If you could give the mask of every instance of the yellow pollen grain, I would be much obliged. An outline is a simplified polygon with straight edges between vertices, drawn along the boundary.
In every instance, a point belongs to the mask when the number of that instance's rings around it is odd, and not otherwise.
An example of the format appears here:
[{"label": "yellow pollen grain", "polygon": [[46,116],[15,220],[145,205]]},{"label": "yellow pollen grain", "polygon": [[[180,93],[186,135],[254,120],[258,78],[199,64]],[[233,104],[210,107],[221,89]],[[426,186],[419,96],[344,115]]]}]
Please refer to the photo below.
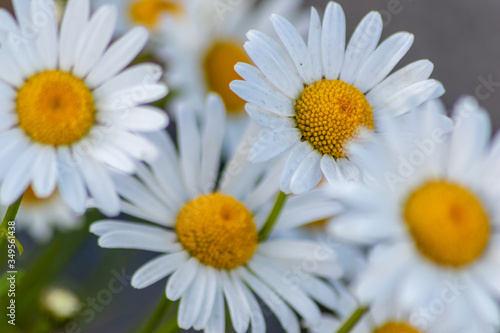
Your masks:
[{"label": "yellow pollen grain", "polygon": [[389,322],[374,330],[373,329],[373,333],[421,333],[420,331],[405,323],[399,322]]},{"label": "yellow pollen grain", "polygon": [[244,205],[232,197],[218,193],[214,193],[209,195],[201,196],[187,203],[179,212],[175,228],[180,242],[186,251],[202,263],[218,269],[232,269],[245,264],[253,255],[257,247],[257,241],[258,235],[252,214]]},{"label": "yellow pollen grain", "polygon": [[421,254],[437,264],[459,268],[469,264],[474,261],[484,253],[489,242],[490,234],[490,227],[488,215],[477,196],[462,186],[444,181],[431,181],[414,191],[407,200],[404,209],[404,218],[417,247]]},{"label": "yellow pollen grain", "polygon": [[328,80],[324,79],[305,88],[295,104],[295,121],[302,134],[302,141],[308,141],[317,150],[323,154],[327,154],[337,158],[346,157],[346,144],[356,140],[356,136],[361,126],[374,131],[373,109],[363,94],[355,87],[340,80]]},{"label": "yellow pollen grain", "polygon": [[218,93],[224,101],[226,108],[229,112],[239,112],[244,109],[245,101],[239,97],[231,90],[229,86],[232,81],[242,79],[233,68],[239,62],[251,63],[241,44],[235,41],[220,41],[213,44],[205,56],[203,64],[207,85],[210,91]]},{"label": "yellow pollen grain", "polygon": [[155,29],[158,27],[159,21],[162,15],[171,14],[177,16],[183,13],[183,9],[178,3],[174,1],[158,0],[139,0],[132,3],[129,9],[130,16],[132,20],[135,24],[142,25],[150,29]]},{"label": "yellow pollen grain", "polygon": [[96,121],[96,112],[92,92],[88,89],[83,81],[69,73],[58,71],[44,71],[29,78],[18,91],[16,103],[19,125],[30,138],[37,142],[55,146],[70,145],[85,137]]}]

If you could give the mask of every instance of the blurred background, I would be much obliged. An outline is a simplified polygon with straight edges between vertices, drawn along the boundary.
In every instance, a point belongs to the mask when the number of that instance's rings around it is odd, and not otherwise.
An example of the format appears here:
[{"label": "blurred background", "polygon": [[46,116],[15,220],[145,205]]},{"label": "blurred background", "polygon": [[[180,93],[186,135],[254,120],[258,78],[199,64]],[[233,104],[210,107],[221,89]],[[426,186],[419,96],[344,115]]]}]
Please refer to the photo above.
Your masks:
[{"label": "blurred background", "polygon": [[[346,14],[348,39],[357,24],[368,11],[377,10],[382,13],[385,25],[382,39],[398,31],[409,31],[415,35],[415,43],[399,67],[419,59],[428,59],[434,63],[435,69],[432,77],[442,82],[447,91],[443,99],[449,109],[458,97],[464,94],[476,96],[492,116],[494,128],[500,128],[500,19],[500,2],[496,0],[444,0],[438,1],[416,0],[339,0]],[[96,238],[85,229],[70,235],[58,234],[51,243],[44,246],[36,246],[30,238],[21,236],[20,240],[26,248],[26,253],[18,258],[20,268],[38,261],[37,274],[29,281],[34,289],[21,291],[25,293],[33,291],[54,274],[53,285],[73,290],[89,315],[82,318],[87,320],[76,322],[72,329],[60,332],[131,332],[145,316],[150,313],[164,293],[164,281],[140,291],[129,286],[130,275],[143,263],[155,255],[133,250],[114,250],[102,249],[97,246]],[[314,5],[322,12],[327,0],[306,0],[304,7]],[[55,253],[65,260],[58,262],[46,260]],[[0,7],[11,9],[10,0],[0,0]],[[95,211],[91,219],[100,218]],[[0,332],[7,332],[1,325]],[[269,327],[270,332],[279,331]],[[32,304],[38,304],[39,300],[34,300]],[[65,250],[71,247],[75,252]]]}]

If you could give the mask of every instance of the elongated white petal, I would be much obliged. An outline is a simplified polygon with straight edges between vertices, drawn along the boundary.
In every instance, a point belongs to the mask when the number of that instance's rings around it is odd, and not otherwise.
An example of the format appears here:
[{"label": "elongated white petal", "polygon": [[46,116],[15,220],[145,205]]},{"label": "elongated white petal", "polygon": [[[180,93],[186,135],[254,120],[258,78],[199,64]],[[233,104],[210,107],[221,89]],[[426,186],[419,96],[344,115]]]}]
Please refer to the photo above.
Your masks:
[{"label": "elongated white petal", "polygon": [[113,43],[94,67],[93,67],[85,81],[90,88],[95,88],[111,78],[125,68],[140,52],[144,48],[149,36],[147,29],[143,27],[135,27],[117,41]]},{"label": "elongated white petal", "polygon": [[134,288],[141,289],[145,288],[155,283],[161,279],[169,275],[180,267],[180,265],[187,261],[188,255],[186,252],[182,251],[177,253],[164,255],[158,257],[148,262],[137,270],[132,277],[131,284]]},{"label": "elongated white petal", "polygon": [[410,48],[414,40],[414,36],[412,34],[401,32],[393,35],[384,41],[371,55],[360,69],[354,81],[354,86],[358,88],[361,92],[365,93],[370,90],[383,80],[388,75]]},{"label": "elongated white petal", "polygon": [[312,66],[312,81],[316,82],[322,79],[322,50],[321,46],[322,30],[321,20],[319,15],[316,9],[312,6],[311,12],[309,32],[308,41],[308,46],[309,52],[311,56]]},{"label": "elongated white petal", "polygon": [[186,262],[172,275],[167,284],[166,289],[166,294],[169,299],[175,301],[182,297],[187,289],[191,284],[197,274],[199,265],[198,261],[194,258],[191,258]]},{"label": "elongated white petal", "polygon": [[33,180],[32,186],[35,193],[39,198],[45,198],[53,193],[56,185],[57,177],[56,156],[56,152],[54,147],[49,146],[45,146],[41,148],[38,158],[33,166],[34,171]]},{"label": "elongated white petal", "polygon": [[59,49],[59,60],[60,58],[59,66],[62,71],[69,71],[74,64],[76,56],[76,48],[82,33],[88,22],[90,10],[90,5],[89,0],[72,0],[67,3],[61,25]]},{"label": "elongated white petal", "polygon": [[300,163],[297,169],[291,179],[290,184],[290,189],[293,193],[297,194],[301,194],[309,191],[313,189],[321,180],[323,175],[320,166],[321,158],[321,154],[317,151],[313,149]]},{"label": "elongated white petal", "polygon": [[275,30],[281,40],[285,46],[299,73],[306,84],[310,84],[314,83],[314,78],[311,71],[313,70],[311,57],[306,44],[295,27],[290,22],[278,15],[275,14],[270,17]]},{"label": "elongated white petal", "polygon": [[75,65],[73,70],[74,74],[82,78],[86,76],[92,68],[98,61],[111,41],[116,23],[117,17],[117,9],[111,5],[106,5],[99,8],[92,17],[82,32],[78,43],[76,46],[76,52]]},{"label": "elongated white petal", "polygon": [[362,66],[364,62],[372,53],[375,49],[379,41],[382,32],[383,24],[381,15],[377,12],[369,12],[359,24],[352,36],[346,49],[343,67],[341,72],[340,79],[345,82],[352,84],[359,70]]},{"label": "elongated white petal", "polygon": [[284,152],[290,148],[300,140],[300,132],[295,128],[286,128],[281,130],[272,132],[261,137],[252,147],[247,158],[254,163],[266,161]]},{"label": "elongated white petal", "polygon": [[346,35],[345,16],[342,7],[337,3],[331,2],[327,5],[323,22],[322,39],[322,56],[324,75],[328,80],[334,80],[338,78],[343,65],[344,57]]},{"label": "elongated white petal", "polygon": [[33,23],[39,27],[36,42],[41,59],[46,69],[55,69],[58,62],[58,30],[55,4],[51,4],[47,6],[48,2],[41,0],[31,0],[31,11]]}]

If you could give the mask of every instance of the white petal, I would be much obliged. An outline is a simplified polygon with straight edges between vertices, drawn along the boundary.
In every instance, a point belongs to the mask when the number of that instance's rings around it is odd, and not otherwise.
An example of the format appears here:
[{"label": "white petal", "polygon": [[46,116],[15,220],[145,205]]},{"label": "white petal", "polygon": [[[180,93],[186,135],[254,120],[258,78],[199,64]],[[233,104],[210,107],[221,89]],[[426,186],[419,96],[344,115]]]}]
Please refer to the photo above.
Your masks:
[{"label": "white petal", "polygon": [[387,109],[395,115],[401,115],[409,110],[418,106],[428,100],[441,96],[445,91],[441,83],[434,80],[431,79],[418,82],[396,93],[386,100],[384,104],[386,106],[378,112],[385,112]]},{"label": "white petal", "polygon": [[98,161],[118,170],[131,174],[136,170],[136,166],[132,158],[129,157],[126,153],[121,151],[110,145],[104,144],[98,147],[97,147],[92,150],[91,155]]},{"label": "white petal", "polygon": [[9,53],[4,49],[0,49],[0,79],[11,85],[15,87],[21,87],[24,81],[23,75],[18,65],[14,61]]},{"label": "white petal", "polygon": [[210,313],[210,318],[205,329],[205,333],[216,333],[225,332],[225,311],[223,293],[221,287],[219,283],[217,283],[215,298],[211,315]]},{"label": "white petal", "polygon": [[50,146],[43,146],[40,151],[38,157],[33,166],[34,170],[32,187],[37,197],[41,198],[45,198],[52,194],[55,188],[57,179],[56,152],[54,147]]},{"label": "white petal", "polygon": [[86,76],[92,68],[98,62],[112,38],[116,23],[117,17],[117,11],[115,6],[109,5],[104,5],[95,12],[83,31],[76,47],[76,54],[75,65],[73,71],[76,75],[82,78]]},{"label": "white petal", "polygon": [[[140,63],[142,64],[135,65],[127,69],[98,88],[92,94],[98,99],[108,99],[116,95],[123,96],[126,91],[131,93],[135,90],[148,88],[147,85],[151,85],[157,82],[161,78],[163,71],[159,65],[146,63]],[[117,105],[114,109],[126,109],[132,106],[125,103],[128,101],[122,101],[122,106]],[[142,95],[145,93],[140,91],[135,94]]]},{"label": "white petal", "polygon": [[279,116],[270,113],[258,107],[253,104],[248,104],[248,102],[245,106],[245,110],[252,120],[258,124],[264,127],[272,129],[278,129],[296,127],[295,121],[291,118]]},{"label": "white petal", "polygon": [[90,88],[94,88],[105,82],[124,69],[140,52],[145,46],[149,36],[147,28],[142,27],[135,27],[122,37],[111,45],[96,65],[93,67],[85,81]]},{"label": "white petal", "polygon": [[237,274],[232,270],[230,273],[232,280],[237,288],[248,305],[248,308],[250,316],[250,323],[252,327],[251,333],[265,333],[266,329],[265,320],[261,310],[260,306],[255,298],[251,292],[245,284],[241,280]]},{"label": "white petal", "polygon": [[182,251],[177,253],[164,255],[155,258],[139,268],[132,277],[131,284],[133,288],[142,289],[151,285],[169,275],[180,267],[180,265],[187,261],[189,255],[184,251]]},{"label": "white petal", "polygon": [[334,184],[338,182],[339,181],[343,180],[343,177],[341,173],[337,163],[333,157],[329,155],[324,155],[321,160],[320,166],[321,166],[322,171],[329,183]]},{"label": "white petal", "polygon": [[59,49],[60,69],[66,72],[70,70],[74,63],[76,56],[76,50],[77,44],[81,37],[81,35],[88,22],[90,10],[89,0],[72,0],[67,3],[61,25]]},{"label": "white petal", "polygon": [[270,258],[275,258],[279,260],[291,260],[299,262],[313,261],[318,262],[322,261],[331,262],[336,259],[336,253],[331,249],[325,249],[325,245],[312,241],[278,239],[276,240],[269,240],[264,242],[259,245],[258,252],[260,254]]},{"label": "white petal", "polygon": [[33,166],[41,151],[41,146],[37,144],[32,144],[12,165],[6,175],[1,187],[1,192],[0,192],[2,204],[9,205],[16,201],[24,192],[30,183],[33,173]]},{"label": "white petal", "polygon": [[248,156],[249,160],[255,163],[266,161],[286,151],[299,141],[301,136],[299,131],[295,128],[285,128],[285,129],[274,131],[263,136],[252,146]]},{"label": "white petal", "polygon": [[207,326],[213,311],[216,297],[218,289],[217,282],[217,275],[215,269],[209,266],[204,267],[207,281],[203,295],[204,302],[202,308],[198,317],[192,327],[197,330],[201,330]]},{"label": "white petal", "polygon": [[187,289],[191,284],[195,277],[198,271],[199,264],[195,258],[191,258],[186,262],[174,273],[173,273],[168,282],[166,288],[166,294],[169,299],[173,301],[177,300],[182,297]]},{"label": "white petal", "polygon": [[312,66],[312,80],[315,82],[322,80],[322,58],[321,39],[322,33],[321,20],[317,11],[313,6],[311,12],[309,32],[308,41],[308,46],[309,52],[311,56]]},{"label": "white petal", "polygon": [[79,167],[91,196],[96,202],[100,210],[108,216],[113,216],[118,215],[120,206],[119,199],[112,181],[106,170],[94,160],[90,158],[83,158]]},{"label": "white petal", "polygon": [[201,140],[194,113],[191,109],[183,108],[178,111],[178,137],[181,160],[180,164],[183,174],[184,182],[189,193],[195,195],[202,189],[199,188],[200,180]]},{"label": "white petal", "polygon": [[322,155],[318,151],[314,150],[306,156],[299,165],[292,178],[290,182],[290,188],[292,193],[297,194],[301,194],[309,191],[313,189],[321,180],[323,175],[321,169],[320,164]]},{"label": "white petal", "polygon": [[327,5],[323,22],[322,39],[322,57],[324,73],[325,79],[334,80],[338,78],[343,65],[346,35],[345,15],[342,8],[338,3],[331,2]]},{"label": "white petal", "polygon": [[107,112],[102,114],[106,117],[111,117],[110,122],[115,124],[121,128],[133,131],[148,132],[156,131],[165,129],[168,124],[168,117],[165,111],[156,107],[150,106],[137,106],[129,109],[123,112]]},{"label": "white petal", "polygon": [[245,280],[252,289],[271,310],[275,314],[283,328],[289,333],[299,333],[300,331],[299,324],[296,315],[282,299],[277,295],[266,285],[262,281],[242,267],[241,267],[236,270],[236,272],[241,278]]},{"label": "white petal", "polygon": [[310,54],[306,44],[295,27],[288,21],[279,15],[273,14],[271,17],[271,21],[277,34],[285,46],[294,63],[296,68],[306,84],[310,84],[314,83],[314,78],[312,74],[312,62]]},{"label": "white petal", "polygon": [[488,113],[478,105],[477,101],[471,97],[466,97],[459,100],[454,108],[453,119],[455,123],[455,128],[452,134],[449,155],[449,175],[456,176],[466,175],[477,160],[482,158],[490,139],[491,125]]},{"label": "white petal", "polygon": [[163,190],[173,202],[180,205],[187,201],[189,197],[185,189],[179,164],[179,160],[176,148],[169,135],[163,132],[154,132],[156,133],[147,134],[147,137],[157,146],[161,153],[155,162],[151,163],[151,167],[154,175]]},{"label": "white petal", "polygon": [[371,90],[366,96],[368,101],[373,108],[383,104],[389,97],[395,94],[395,93],[421,81],[428,79],[432,72],[434,67],[430,61],[426,60],[419,60],[406,66],[392,74]]},{"label": "white petal", "polygon": [[138,249],[155,252],[177,252],[182,250],[182,246],[177,243],[172,243],[168,241],[171,239],[171,234],[167,231],[157,227],[151,227],[149,228],[145,228],[134,230],[124,230],[109,232],[99,238],[98,243],[100,247],[107,248]]},{"label": "white petal", "polygon": [[129,231],[133,233],[155,233],[158,231],[163,234],[165,241],[172,243],[176,241],[177,237],[175,233],[164,229],[148,225],[131,222],[126,222],[118,220],[111,220],[107,219],[105,220],[97,221],[91,225],[89,230],[93,233],[98,236],[102,236],[108,233],[119,231]]},{"label": "white petal", "polygon": [[274,39],[259,31],[251,30],[246,34],[249,41],[256,44],[258,50],[260,50],[263,55],[266,55],[265,59],[275,65],[274,74],[269,71],[262,71],[266,74],[274,75],[279,73],[284,77],[281,79],[273,77],[279,81],[274,81],[269,77],[270,81],[275,83],[282,82],[284,86],[277,84],[275,86],[288,92],[291,96],[291,98],[296,98],[297,94],[301,92],[303,88],[303,83],[292,60],[286,50],[277,42]]},{"label": "white petal", "polygon": [[229,309],[232,322],[234,328],[237,333],[243,333],[247,330],[250,320],[249,312],[249,308],[244,296],[241,293],[237,287],[234,282],[228,275],[227,271],[220,271],[221,281],[224,293]]},{"label": "white petal", "polygon": [[387,39],[373,52],[360,69],[357,75],[353,85],[358,88],[361,92],[365,93],[374,87],[384,79],[388,75],[410,48],[415,37],[411,34],[402,32],[393,35]]},{"label": "white petal", "polygon": [[56,68],[58,61],[58,30],[56,14],[56,4],[50,3],[50,8],[47,7],[48,2],[43,0],[31,0],[32,17],[33,23],[39,28],[36,42],[41,59],[45,68],[51,70]]},{"label": "white petal", "polygon": [[158,157],[159,153],[157,147],[154,145],[142,135],[124,131],[116,130],[111,134],[113,138],[110,140],[110,144],[119,148],[124,152],[125,152],[136,159],[142,161],[151,162],[155,161]]},{"label": "white petal", "polygon": [[291,286],[283,281],[279,273],[275,269],[275,267],[270,267],[263,258],[255,254],[252,259],[248,263],[249,267],[263,280],[279,293],[279,295],[285,299],[288,303],[294,307],[296,311],[310,323],[313,325],[319,324],[321,317],[321,312],[315,303],[301,290]]},{"label": "white petal", "polygon": [[15,125],[18,123],[18,117],[16,113],[7,113],[1,114],[0,112],[0,131],[6,131],[10,129]]},{"label": "white petal", "polygon": [[284,169],[281,175],[280,184],[281,191],[282,191],[288,194],[292,192],[290,187],[292,178],[301,163],[309,154],[313,152],[313,148],[311,146],[308,142],[301,142],[294,147],[289,156]]},{"label": "white petal", "polygon": [[67,147],[60,147],[57,152],[58,178],[58,189],[63,199],[73,211],[79,214],[83,214],[85,211],[85,204],[87,197],[87,192],[83,178],[78,170],[77,163],[71,155]]},{"label": "white petal", "polygon": [[225,108],[222,100],[218,95],[210,94],[207,99],[205,109],[209,112],[210,116],[206,118],[205,125],[203,131],[201,145],[201,165],[200,188],[202,189],[202,193],[212,193],[218,176],[220,157],[225,130],[225,123],[226,117]]},{"label": "white petal", "polygon": [[[300,92],[297,86],[285,73],[286,67],[283,63],[278,52],[264,48],[256,42],[249,41],[244,44],[244,47],[247,53],[263,75],[259,77],[259,81],[263,79],[268,84],[272,86],[274,90],[284,94],[290,98],[296,98]],[[235,68],[238,73],[245,72],[244,64],[238,64]],[[243,75],[240,74],[245,80],[253,83],[257,83],[257,81],[248,79],[248,75],[243,74]]]},{"label": "white petal", "polygon": [[352,84],[358,71],[366,60],[372,53],[375,49],[379,41],[383,27],[382,19],[381,15],[377,12],[372,11],[365,16],[354,32],[350,40],[346,49],[343,67],[341,72],[340,79],[345,82]]},{"label": "white petal", "polygon": [[19,33],[19,29],[17,25],[17,23],[9,12],[4,8],[0,8],[0,31],[8,32]]},{"label": "white petal", "polygon": [[236,80],[230,83],[231,90],[237,94],[241,98],[255,105],[275,114],[285,116],[294,116],[294,108],[291,100],[276,94],[256,83]]},{"label": "white petal", "polygon": [[178,323],[179,327],[185,329],[189,329],[194,323],[196,319],[199,315],[203,304],[203,295],[207,280],[205,272],[203,266],[200,265],[198,269],[199,271],[188,289],[181,299],[180,302],[178,312]]}]

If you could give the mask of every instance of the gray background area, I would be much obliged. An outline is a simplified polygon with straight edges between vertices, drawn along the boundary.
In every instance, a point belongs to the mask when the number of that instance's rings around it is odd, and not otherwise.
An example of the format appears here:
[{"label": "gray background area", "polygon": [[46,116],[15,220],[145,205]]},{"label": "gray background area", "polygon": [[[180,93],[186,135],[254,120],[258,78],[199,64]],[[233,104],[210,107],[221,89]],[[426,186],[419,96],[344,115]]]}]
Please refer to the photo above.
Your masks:
[{"label": "gray background area", "polygon": [[[500,0],[339,0],[346,13],[349,37],[361,18],[370,10],[380,10],[383,14],[385,24],[383,38],[399,31],[409,31],[415,35],[415,42],[411,50],[403,60],[402,65],[420,59],[430,59],[435,65],[435,70],[432,76],[443,83],[447,91],[443,99],[449,109],[460,95],[467,94],[481,98],[480,102],[492,115],[494,128],[500,128]],[[105,282],[113,278],[112,270],[121,272],[124,267],[129,275],[148,259],[155,256],[141,253],[143,251],[127,251],[127,260],[120,251],[104,250],[97,247],[95,237],[90,237],[85,245],[61,277],[62,281],[68,281],[75,286],[79,284],[85,289],[85,295],[96,295]],[[137,290],[127,287],[122,293],[115,295],[111,303],[99,313],[90,326],[84,328],[82,332],[126,332],[149,312],[163,293],[164,281],[143,290]],[[322,12],[327,0],[306,0],[308,5],[314,5]],[[10,0],[0,0],[0,7],[10,8]],[[275,322],[271,323],[268,332],[279,332]],[[97,287],[84,288],[91,280],[96,280]],[[494,83],[488,85],[488,80]]]}]

